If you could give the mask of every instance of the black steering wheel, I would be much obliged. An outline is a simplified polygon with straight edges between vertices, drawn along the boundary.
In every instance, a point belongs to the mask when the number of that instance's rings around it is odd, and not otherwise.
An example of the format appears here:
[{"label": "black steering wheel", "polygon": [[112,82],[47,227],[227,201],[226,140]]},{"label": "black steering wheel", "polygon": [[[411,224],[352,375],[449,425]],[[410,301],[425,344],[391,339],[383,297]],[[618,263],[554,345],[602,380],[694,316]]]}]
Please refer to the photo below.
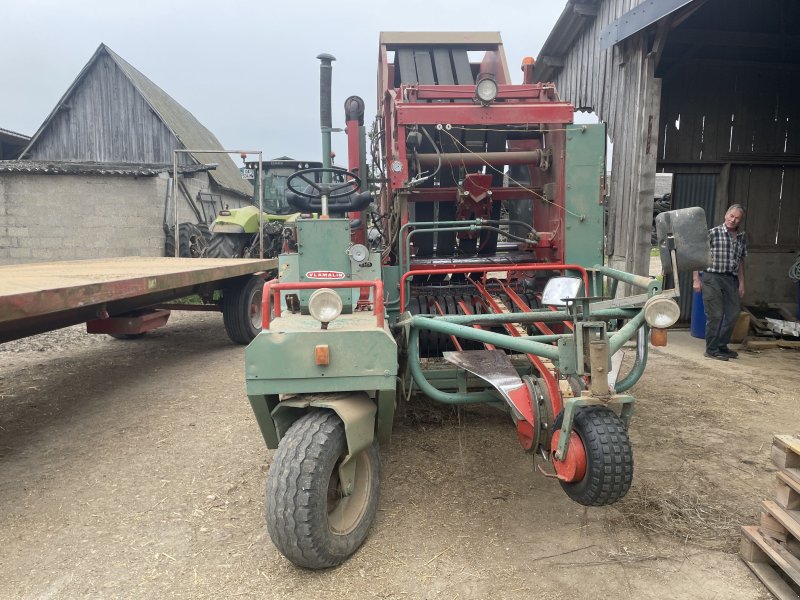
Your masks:
[{"label": "black steering wheel", "polygon": [[[333,215],[339,215],[349,212],[361,211],[369,205],[372,199],[370,191],[357,192],[361,185],[361,179],[353,173],[341,168],[310,168],[295,172],[286,181],[287,191],[285,197],[290,206],[303,212],[320,212],[322,208],[322,197],[326,196],[328,203],[328,212]],[[319,175],[330,174],[335,177],[346,178],[345,182],[323,183],[318,183],[315,178],[308,175]],[[304,185],[304,189],[298,189],[301,181]]]},{"label": "black steering wheel", "polygon": [[[335,168],[308,168],[294,173],[287,179],[286,184],[289,191],[296,195],[304,198],[315,199],[325,195],[331,200],[349,196],[357,192],[361,185],[360,178],[347,170]],[[309,179],[306,175],[323,175],[328,173],[334,176],[343,176],[351,178],[344,182],[334,183],[317,183],[315,178]],[[293,185],[299,179],[307,185],[302,191]],[[307,191],[310,186],[311,192]]]}]

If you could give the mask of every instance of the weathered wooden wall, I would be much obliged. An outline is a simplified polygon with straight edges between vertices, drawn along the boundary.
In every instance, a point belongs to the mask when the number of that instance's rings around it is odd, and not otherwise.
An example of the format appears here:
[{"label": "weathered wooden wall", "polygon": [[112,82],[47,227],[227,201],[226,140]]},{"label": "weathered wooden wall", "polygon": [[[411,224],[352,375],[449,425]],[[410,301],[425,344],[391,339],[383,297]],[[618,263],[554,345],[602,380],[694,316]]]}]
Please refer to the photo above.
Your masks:
[{"label": "weathered wooden wall", "polygon": [[662,126],[659,153],[660,165],[673,172],[719,173],[719,185],[727,188],[716,208],[715,221],[720,222],[726,206],[737,202],[748,210],[745,223],[751,250],[789,252],[800,248],[800,105],[796,100],[800,95],[800,72],[795,69],[733,65],[696,64],[665,74],[662,104]]},{"label": "weathered wooden wall", "polygon": [[172,164],[173,156],[172,151],[180,147],[178,141],[109,56],[103,53],[77,84],[68,104],[58,110],[49,126],[30,149],[28,157],[34,160],[61,160],[148,164]]},{"label": "weathered wooden wall", "polygon": [[571,46],[564,58],[564,66],[554,79],[560,96],[580,108],[592,109],[608,126],[608,134],[613,144],[612,173],[609,191],[609,217],[606,246],[612,266],[643,274],[648,272],[653,197],[655,192],[655,177],[660,108],[660,80],[654,78],[655,56],[651,54],[651,42],[643,35],[636,35],[610,48],[602,49],[599,41],[600,33],[606,26],[640,3],[640,0],[605,0],[597,5],[597,14]]}]

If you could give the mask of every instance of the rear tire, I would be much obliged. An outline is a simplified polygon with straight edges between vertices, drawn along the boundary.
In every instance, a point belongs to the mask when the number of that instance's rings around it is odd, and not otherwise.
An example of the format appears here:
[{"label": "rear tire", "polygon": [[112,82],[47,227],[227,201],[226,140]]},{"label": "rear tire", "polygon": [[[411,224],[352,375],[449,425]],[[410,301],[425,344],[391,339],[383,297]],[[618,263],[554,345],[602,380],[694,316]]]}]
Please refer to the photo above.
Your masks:
[{"label": "rear tire", "polygon": [[[603,506],[612,504],[622,499],[629,490],[633,475],[633,455],[628,435],[623,422],[612,410],[601,406],[589,406],[578,410],[574,416],[573,428],[583,443],[586,453],[586,472],[581,481],[567,483],[560,481],[562,488],[573,501],[586,506]],[[563,413],[557,416],[553,425],[554,431],[561,427]]]},{"label": "rear tire", "polygon": [[296,421],[286,433],[273,457],[266,483],[266,519],[270,537],[280,552],[296,565],[312,569],[328,568],[342,563],[358,549],[366,538],[377,511],[380,477],[380,464],[377,441],[353,458],[356,462],[354,489],[350,496],[343,496],[339,481],[338,464],[348,454],[343,422],[333,411],[317,410],[306,414]]},{"label": "rear tire", "polygon": [[[192,245],[192,236],[202,235],[196,225],[189,222],[179,223],[178,231],[179,245],[179,256],[183,258],[190,258],[194,257],[191,251]],[[175,257],[175,249],[174,232],[171,231],[166,234],[164,255],[167,257]]]},{"label": "rear tire", "polygon": [[262,302],[264,279],[254,276],[237,287],[228,287],[223,292],[222,304],[224,325],[230,339],[234,342],[240,344],[248,344],[258,335],[262,327]]},{"label": "rear tire", "polygon": [[206,258],[242,258],[244,249],[248,236],[240,234],[213,233],[205,254]]}]

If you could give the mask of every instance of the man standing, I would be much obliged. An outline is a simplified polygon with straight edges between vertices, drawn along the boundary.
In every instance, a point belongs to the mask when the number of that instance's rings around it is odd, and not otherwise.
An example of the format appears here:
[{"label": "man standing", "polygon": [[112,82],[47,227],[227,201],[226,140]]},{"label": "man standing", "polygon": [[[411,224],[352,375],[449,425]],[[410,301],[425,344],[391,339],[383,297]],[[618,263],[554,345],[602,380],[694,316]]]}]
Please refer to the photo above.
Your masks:
[{"label": "man standing", "polygon": [[739,354],[727,347],[740,313],[740,300],[744,294],[744,258],[748,252],[745,232],[740,228],[744,215],[744,209],[736,203],[728,208],[724,218],[724,223],[709,230],[708,236],[711,249],[711,264],[705,272],[701,281],[698,271],[693,274],[693,287],[696,292],[702,289],[702,295],[706,317],[706,329],[705,333],[706,349],[705,356],[711,358],[724,361],[737,358]]}]

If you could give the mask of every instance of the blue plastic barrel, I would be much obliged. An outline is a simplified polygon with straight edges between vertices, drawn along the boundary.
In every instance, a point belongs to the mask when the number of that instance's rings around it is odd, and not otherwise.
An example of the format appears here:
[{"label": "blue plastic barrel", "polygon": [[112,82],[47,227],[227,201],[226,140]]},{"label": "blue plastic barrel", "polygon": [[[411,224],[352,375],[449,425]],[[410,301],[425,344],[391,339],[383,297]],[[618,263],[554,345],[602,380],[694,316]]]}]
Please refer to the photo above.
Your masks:
[{"label": "blue plastic barrel", "polygon": [[696,291],[693,293],[692,302],[690,324],[690,331],[692,337],[703,339],[705,338],[706,318],[704,310],[704,305],[702,295],[702,291]]}]

